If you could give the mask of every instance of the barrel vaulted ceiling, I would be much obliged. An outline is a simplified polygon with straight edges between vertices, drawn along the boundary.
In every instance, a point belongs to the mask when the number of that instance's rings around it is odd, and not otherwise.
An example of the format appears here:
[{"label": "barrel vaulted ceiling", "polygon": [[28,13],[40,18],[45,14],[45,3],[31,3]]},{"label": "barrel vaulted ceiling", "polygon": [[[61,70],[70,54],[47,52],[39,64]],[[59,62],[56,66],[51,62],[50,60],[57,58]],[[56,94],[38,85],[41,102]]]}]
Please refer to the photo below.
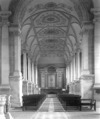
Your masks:
[{"label": "barrel vaulted ceiling", "polygon": [[[19,27],[21,32],[20,36],[22,40],[22,51],[23,51],[27,52],[34,61],[37,60],[42,57],[60,57],[64,58],[65,62],[69,62],[71,58],[79,47],[81,43],[82,39],[82,33],[83,21],[87,21],[91,19],[92,19],[92,15],[91,15],[89,10],[92,6],[92,4],[91,0],[12,0],[9,5],[9,10],[11,10],[12,14],[10,18],[11,22],[19,23]],[[14,6],[15,4],[16,2],[16,6]]]}]

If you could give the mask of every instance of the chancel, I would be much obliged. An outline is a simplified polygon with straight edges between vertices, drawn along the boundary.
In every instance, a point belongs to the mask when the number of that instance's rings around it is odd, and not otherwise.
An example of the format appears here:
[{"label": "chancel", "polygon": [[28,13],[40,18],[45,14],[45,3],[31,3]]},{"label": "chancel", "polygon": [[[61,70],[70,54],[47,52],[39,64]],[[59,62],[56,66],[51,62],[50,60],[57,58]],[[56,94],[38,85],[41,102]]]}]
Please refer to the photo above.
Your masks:
[{"label": "chancel", "polygon": [[[25,111],[28,119],[49,119],[53,118],[68,119],[87,118],[100,119],[100,0],[0,0],[0,119],[6,119],[10,118],[26,119]],[[90,111],[88,117],[86,117],[86,112]],[[75,111],[78,111],[75,118]],[[84,111],[84,117],[81,115]]]}]

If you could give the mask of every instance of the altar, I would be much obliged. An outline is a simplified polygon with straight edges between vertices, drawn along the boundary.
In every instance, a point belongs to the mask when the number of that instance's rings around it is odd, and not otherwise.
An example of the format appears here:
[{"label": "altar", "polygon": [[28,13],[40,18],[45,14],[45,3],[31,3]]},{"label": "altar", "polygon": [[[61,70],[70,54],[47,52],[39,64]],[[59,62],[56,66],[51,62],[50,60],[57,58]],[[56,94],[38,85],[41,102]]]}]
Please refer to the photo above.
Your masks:
[{"label": "altar", "polygon": [[[65,70],[66,69],[62,68],[48,67],[46,68],[41,69],[39,70],[40,80],[39,78],[40,82],[40,88],[43,89],[48,90],[46,89],[52,90],[57,89],[61,89],[65,88],[66,80],[65,74]],[[50,92],[49,90],[48,92]]]}]

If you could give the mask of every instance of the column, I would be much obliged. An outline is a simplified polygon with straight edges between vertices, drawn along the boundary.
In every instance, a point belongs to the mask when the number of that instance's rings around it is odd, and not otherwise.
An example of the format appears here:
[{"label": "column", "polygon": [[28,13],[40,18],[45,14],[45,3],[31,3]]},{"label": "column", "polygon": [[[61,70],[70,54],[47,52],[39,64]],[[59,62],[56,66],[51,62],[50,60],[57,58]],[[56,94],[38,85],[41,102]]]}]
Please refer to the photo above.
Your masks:
[{"label": "column", "polygon": [[34,62],[34,84],[36,87],[36,66]]},{"label": "column", "polygon": [[68,67],[66,65],[66,89],[67,91],[68,81]]},{"label": "column", "polygon": [[34,65],[32,61],[32,81],[34,85]]},{"label": "column", "polygon": [[70,81],[69,78],[69,66],[67,66],[67,85],[68,85]]},{"label": "column", "polygon": [[69,90],[70,78],[70,73],[69,64],[67,67],[67,91],[69,94]]},{"label": "column", "polygon": [[31,82],[31,72],[30,65],[31,61],[30,63],[30,58],[28,56],[28,81]]},{"label": "column", "polygon": [[93,43],[92,40],[93,42],[93,37],[91,37],[93,33],[90,31],[93,31],[93,23],[90,21],[85,21],[83,25],[84,25],[83,28],[83,32],[82,47],[82,69],[80,81],[81,89],[81,94],[82,98],[92,98],[93,96],[93,88],[92,90],[93,84],[93,79],[94,77],[92,73],[91,75],[91,73],[90,65],[94,65],[89,63],[91,63],[90,60],[90,56],[93,55],[93,52],[90,53],[91,49],[91,45],[89,45]]},{"label": "column", "polygon": [[27,61],[26,54],[27,53],[23,52],[23,95],[27,95],[28,93],[28,87],[27,74]]},{"label": "column", "polygon": [[71,84],[73,81],[73,65],[72,60],[70,64],[71,70]]},{"label": "column", "polygon": [[11,79],[10,80],[11,94],[12,95],[11,99],[11,103],[12,107],[18,107],[22,106],[22,94],[23,96],[22,91],[22,81],[21,66],[21,40],[19,36],[18,26],[17,25],[13,25],[9,28],[11,29],[9,30],[13,32],[13,36],[14,40],[13,38],[14,42],[14,57],[13,61],[14,59],[14,65],[13,63],[14,67],[14,71],[12,76],[11,74],[9,78]]},{"label": "column", "polygon": [[34,67],[34,80],[35,78],[34,82],[35,80],[34,92],[35,94],[39,93],[37,91],[37,66],[35,62]]},{"label": "column", "polygon": [[79,80],[81,74],[81,70],[82,66],[81,68],[82,61],[81,57],[82,59],[81,52],[80,44],[77,44],[76,55],[75,53],[76,57],[75,55],[76,59],[76,80]]},{"label": "column", "polygon": [[77,53],[77,79],[79,80],[81,73],[81,62],[79,61],[81,61],[80,57],[81,59],[80,54],[80,50],[78,50]]},{"label": "column", "polygon": [[72,79],[71,88],[71,92],[74,93],[74,56],[71,58],[73,58],[71,63],[72,67],[71,65],[72,69]]},{"label": "column", "polygon": [[90,74],[90,68],[89,70],[90,62],[90,58],[89,60],[90,55],[91,55],[89,51],[91,46],[90,45],[92,42],[93,36],[91,39],[92,34],[91,29],[93,32],[93,23],[90,21],[85,21],[83,25],[84,25],[83,28],[83,33],[82,46],[82,73],[80,74],[85,75]]},{"label": "column", "polygon": [[98,2],[98,0],[95,2],[94,3],[95,8],[93,9],[92,10],[94,14],[94,73],[95,77],[94,86],[94,98],[99,101],[100,101],[100,0]]},{"label": "column", "polygon": [[69,85],[71,82],[71,62],[69,65]]},{"label": "column", "polygon": [[70,80],[69,89],[69,93],[72,93],[72,62],[70,62]]},{"label": "column", "polygon": [[62,75],[64,75],[64,87],[66,90],[66,81],[67,83],[66,78],[66,68],[62,69]]},{"label": "column", "polygon": [[27,64],[26,66],[27,61],[26,57],[26,53],[24,51],[23,56],[23,77],[26,82],[27,80]]},{"label": "column", "polygon": [[1,31],[1,40],[0,38],[1,42],[0,44],[1,46],[0,45],[1,49],[0,53],[1,51],[0,55],[1,53],[0,63],[1,67],[0,72],[0,84],[1,82],[0,90],[0,94],[5,93],[5,94],[9,93],[9,88],[10,90],[9,83],[9,72],[10,74],[9,69],[10,71],[9,62],[9,34],[8,25],[9,27],[8,17],[10,16],[11,12],[9,11],[0,11],[0,16],[2,19],[0,23]]},{"label": "column", "polygon": [[75,80],[75,74],[76,76],[75,67],[75,55],[72,60],[72,71],[73,77],[72,75],[73,79],[72,82],[76,81]]},{"label": "column", "polygon": [[32,92],[32,86],[31,73],[31,61],[29,56],[28,58],[28,94],[31,94]]},{"label": "column", "polygon": [[78,80],[78,62],[77,51],[75,54],[75,65],[76,75],[75,79]]},{"label": "column", "polygon": [[36,85],[38,88],[38,68],[36,63]]},{"label": "column", "polygon": [[74,55],[74,82],[76,79],[76,57]]},{"label": "column", "polygon": [[46,68],[45,73],[45,88],[48,88],[48,73]]},{"label": "column", "polygon": [[74,63],[76,63],[75,59],[76,61],[75,56],[74,54],[73,63],[73,72],[74,70],[73,75],[74,73],[73,82],[73,92],[75,95],[76,91],[75,93],[75,89],[76,81],[75,83],[76,79],[76,72],[75,67],[76,69],[76,64]]},{"label": "column", "polygon": [[34,93],[34,65],[32,61],[32,93]]}]

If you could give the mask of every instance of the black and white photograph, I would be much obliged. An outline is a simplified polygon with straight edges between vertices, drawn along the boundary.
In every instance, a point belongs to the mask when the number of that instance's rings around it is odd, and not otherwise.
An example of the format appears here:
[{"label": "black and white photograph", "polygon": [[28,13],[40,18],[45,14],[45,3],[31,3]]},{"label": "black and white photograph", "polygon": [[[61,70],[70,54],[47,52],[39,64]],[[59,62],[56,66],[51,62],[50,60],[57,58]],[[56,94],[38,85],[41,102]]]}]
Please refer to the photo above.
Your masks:
[{"label": "black and white photograph", "polygon": [[100,0],[0,0],[0,119],[100,119]]}]

